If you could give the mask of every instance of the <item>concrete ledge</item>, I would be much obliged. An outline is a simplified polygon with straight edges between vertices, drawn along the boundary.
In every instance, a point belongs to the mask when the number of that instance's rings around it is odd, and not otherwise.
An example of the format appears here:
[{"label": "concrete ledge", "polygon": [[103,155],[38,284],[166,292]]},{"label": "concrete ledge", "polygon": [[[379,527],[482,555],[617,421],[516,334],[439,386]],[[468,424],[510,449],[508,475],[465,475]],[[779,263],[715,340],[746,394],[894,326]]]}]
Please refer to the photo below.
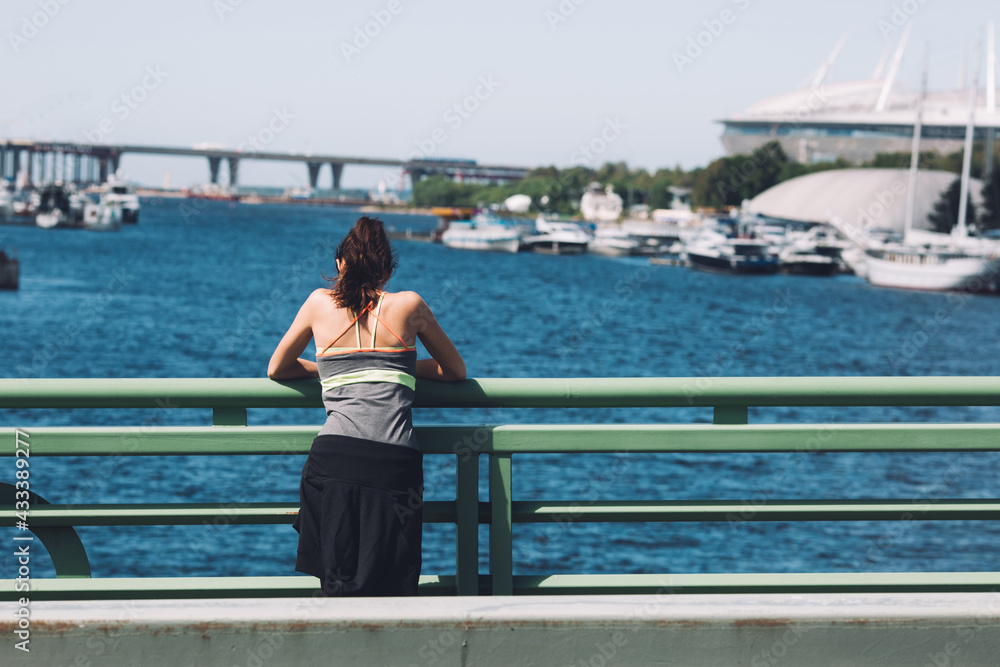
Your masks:
[{"label": "concrete ledge", "polygon": [[165,665],[300,666],[323,665],[499,665],[555,665],[601,667],[612,665],[752,666],[889,665],[912,667],[996,666],[1000,641],[1000,593],[929,594],[675,595],[523,596],[420,598],[281,598],[186,600],[55,601],[30,603],[29,654],[16,649],[17,603],[0,602],[0,631],[7,645],[0,648],[3,665]]}]

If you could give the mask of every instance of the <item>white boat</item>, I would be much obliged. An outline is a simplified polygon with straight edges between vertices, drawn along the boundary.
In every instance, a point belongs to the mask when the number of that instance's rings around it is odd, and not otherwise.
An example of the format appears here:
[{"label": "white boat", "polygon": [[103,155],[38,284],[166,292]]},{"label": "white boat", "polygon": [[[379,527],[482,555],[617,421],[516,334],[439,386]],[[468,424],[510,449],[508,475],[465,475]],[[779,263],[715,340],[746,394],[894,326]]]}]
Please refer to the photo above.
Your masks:
[{"label": "white boat", "polygon": [[38,227],[47,229],[72,226],[73,222],[71,212],[70,193],[60,184],[49,184],[32,193],[31,202],[36,213],[35,218]]},{"label": "white boat", "polygon": [[540,252],[552,254],[581,254],[587,251],[591,236],[577,223],[548,221],[541,214],[535,221],[535,233],[521,238],[522,248],[536,252]]},{"label": "white boat", "polygon": [[13,214],[13,194],[10,188],[10,184],[6,180],[0,179],[0,220],[5,219]]},{"label": "white boat", "polygon": [[809,250],[801,250],[792,246],[783,249],[779,255],[780,271],[791,274],[818,276],[830,276],[838,271],[839,264],[836,258]]},{"label": "white boat", "polygon": [[62,226],[66,226],[67,216],[61,209],[54,209],[49,211],[43,211],[36,214],[36,225],[41,228],[46,229],[50,229]]},{"label": "white boat", "polygon": [[109,205],[118,204],[121,211],[121,222],[127,224],[138,224],[140,208],[139,198],[133,186],[112,175],[108,180],[101,194],[102,202]]},{"label": "white boat", "polygon": [[730,238],[719,232],[705,229],[685,245],[684,257],[692,268],[713,272],[751,274],[772,274],[777,272],[780,266],[778,257],[770,252],[770,245],[764,241],[750,239]]},{"label": "white boat", "polygon": [[124,208],[120,200],[114,199],[109,200],[102,196],[99,202],[89,202],[84,206],[83,217],[83,228],[93,231],[115,231],[119,230],[124,218]]},{"label": "white boat", "polygon": [[989,255],[971,254],[957,247],[950,250],[944,247],[922,248],[899,244],[876,249],[868,249],[866,253],[867,279],[872,285],[884,287],[937,291],[956,290],[967,288],[981,289],[992,282],[1000,264]]},{"label": "white boat", "polygon": [[822,225],[806,230],[793,228],[789,225],[770,222],[758,216],[752,215],[744,211],[740,218],[740,229],[751,237],[767,244],[769,253],[779,258],[779,270],[786,273],[799,275],[830,276],[837,272],[840,266],[839,255],[841,250],[835,247],[821,246]]},{"label": "white boat", "polygon": [[481,213],[474,216],[469,220],[453,221],[442,234],[441,239],[442,243],[448,247],[461,249],[495,251],[517,253],[520,248],[522,230],[519,226],[485,213]]},{"label": "white boat", "polygon": [[923,89],[913,132],[909,189],[903,237],[901,241],[885,241],[851,228],[830,214],[830,219],[843,233],[857,243],[863,254],[856,252],[844,256],[851,262],[863,259],[853,268],[874,286],[920,290],[926,290],[995,289],[1000,257],[1000,243],[969,237],[966,223],[976,97],[978,90],[978,71],[972,89],[961,180],[960,205],[957,224],[950,234],[913,230],[913,222],[924,99],[926,95],[927,68],[925,63]]},{"label": "white boat", "polygon": [[639,254],[641,242],[629,234],[620,227],[598,227],[588,243],[588,252],[608,256],[626,256]]}]

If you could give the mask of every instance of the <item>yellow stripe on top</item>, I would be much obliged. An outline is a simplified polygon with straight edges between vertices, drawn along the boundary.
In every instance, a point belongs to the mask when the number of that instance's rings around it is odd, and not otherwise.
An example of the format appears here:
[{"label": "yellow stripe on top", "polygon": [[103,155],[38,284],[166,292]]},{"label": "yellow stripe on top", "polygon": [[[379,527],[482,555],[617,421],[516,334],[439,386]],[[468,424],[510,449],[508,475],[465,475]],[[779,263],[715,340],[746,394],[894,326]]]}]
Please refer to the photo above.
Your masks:
[{"label": "yellow stripe on top", "polygon": [[351,384],[387,382],[399,384],[406,386],[415,391],[415,377],[405,372],[377,369],[366,370],[344,373],[329,377],[321,380],[321,386],[324,391]]}]

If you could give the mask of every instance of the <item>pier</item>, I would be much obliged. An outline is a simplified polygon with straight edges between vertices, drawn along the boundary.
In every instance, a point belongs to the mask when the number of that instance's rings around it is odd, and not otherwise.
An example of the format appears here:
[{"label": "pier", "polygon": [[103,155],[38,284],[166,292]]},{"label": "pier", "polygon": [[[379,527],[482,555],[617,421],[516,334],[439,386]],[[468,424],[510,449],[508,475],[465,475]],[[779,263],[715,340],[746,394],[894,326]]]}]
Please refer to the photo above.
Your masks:
[{"label": "pier", "polygon": [[[599,498],[514,499],[511,477],[537,453],[583,456],[600,453],[695,452],[722,455],[739,452],[1000,452],[1000,423],[749,423],[750,408],[804,406],[1000,406],[1000,377],[718,378],[470,379],[460,383],[418,381],[415,407],[458,408],[607,407],[712,408],[714,423],[546,424],[430,424],[416,428],[426,457],[450,457],[458,474],[454,500],[424,502],[424,522],[456,526],[455,573],[423,573],[417,599],[319,599],[317,579],[305,576],[94,578],[76,526],[196,525],[221,520],[224,525],[293,523],[297,503],[60,505],[47,501],[44,478],[31,479],[30,532],[53,558],[56,578],[31,578],[30,591],[18,592],[12,578],[0,588],[4,633],[13,638],[20,598],[30,596],[33,649],[55,662],[86,653],[97,636],[119,639],[100,664],[130,664],[138,654],[177,656],[176,664],[207,664],[268,654],[267,664],[318,664],[336,652],[342,664],[427,664],[432,654],[437,664],[521,664],[528,653],[541,664],[758,664],[806,665],[827,664],[923,665],[944,656],[950,665],[987,665],[1000,637],[1000,572],[885,572],[572,574],[514,575],[514,524],[527,523],[606,522],[849,521],[997,520],[1000,516],[999,499],[772,500],[751,506],[745,501],[609,501]],[[248,409],[320,406],[320,385],[316,380],[277,382],[261,379],[0,379],[0,409],[212,408],[212,425],[136,427],[35,427],[29,423],[0,430],[7,442],[24,441],[32,456],[282,455],[307,453],[319,425],[247,426]],[[3,482],[2,525],[16,526],[15,485]],[[479,571],[479,526],[489,525],[489,571]],[[488,466],[487,499],[479,498],[481,456]],[[10,664],[26,664],[35,656],[15,654]],[[5,447],[3,457],[13,465],[14,449]]]},{"label": "pier", "polygon": [[14,180],[23,169],[28,184],[59,181],[88,185],[106,182],[109,175],[117,172],[123,154],[134,154],[198,157],[208,159],[209,181],[218,185],[222,162],[227,164],[230,188],[239,184],[239,166],[242,160],[265,160],[303,163],[307,167],[310,186],[316,190],[321,171],[328,164],[332,173],[332,189],[339,190],[345,165],[378,166],[403,169],[415,182],[426,175],[442,174],[451,178],[490,181],[521,180],[531,169],[526,167],[479,164],[473,160],[427,158],[399,159],[288,152],[200,147],[177,147],[146,145],[123,145],[63,142],[51,142],[8,139],[0,142],[0,178]]}]

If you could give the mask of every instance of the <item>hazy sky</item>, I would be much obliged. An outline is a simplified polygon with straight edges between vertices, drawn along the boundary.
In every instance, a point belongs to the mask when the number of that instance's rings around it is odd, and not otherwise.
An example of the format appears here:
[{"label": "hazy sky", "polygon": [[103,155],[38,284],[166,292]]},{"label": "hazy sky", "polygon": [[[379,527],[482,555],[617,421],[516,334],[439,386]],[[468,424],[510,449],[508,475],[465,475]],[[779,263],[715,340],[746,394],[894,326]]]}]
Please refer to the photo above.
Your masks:
[{"label": "hazy sky", "polygon": [[[1000,15],[1000,4],[983,0],[864,1],[712,0],[697,2],[582,0],[356,0],[349,2],[238,0],[176,0],[156,2],[113,0],[5,0],[1,3],[3,94],[0,103],[0,137],[190,146],[202,142],[276,150],[397,158],[413,153],[525,166],[623,161],[644,167],[704,165],[723,153],[717,119],[807,82],[845,32],[850,35],[829,80],[870,77],[888,40],[898,38],[897,24],[912,20],[913,30],[899,80],[916,88],[924,42],[931,43],[931,89],[951,88],[957,82],[964,50],[971,50],[978,28]],[[205,159],[125,156],[121,165],[127,178],[158,185],[170,171],[173,185],[191,185],[209,179]],[[307,181],[304,165],[243,161],[240,184],[290,185]],[[387,172],[347,166],[343,186],[369,187]],[[604,152],[587,155],[578,150],[604,134]],[[684,53],[698,37],[705,46]],[[677,55],[695,56],[678,66]],[[328,167],[319,185],[329,186]]]}]

